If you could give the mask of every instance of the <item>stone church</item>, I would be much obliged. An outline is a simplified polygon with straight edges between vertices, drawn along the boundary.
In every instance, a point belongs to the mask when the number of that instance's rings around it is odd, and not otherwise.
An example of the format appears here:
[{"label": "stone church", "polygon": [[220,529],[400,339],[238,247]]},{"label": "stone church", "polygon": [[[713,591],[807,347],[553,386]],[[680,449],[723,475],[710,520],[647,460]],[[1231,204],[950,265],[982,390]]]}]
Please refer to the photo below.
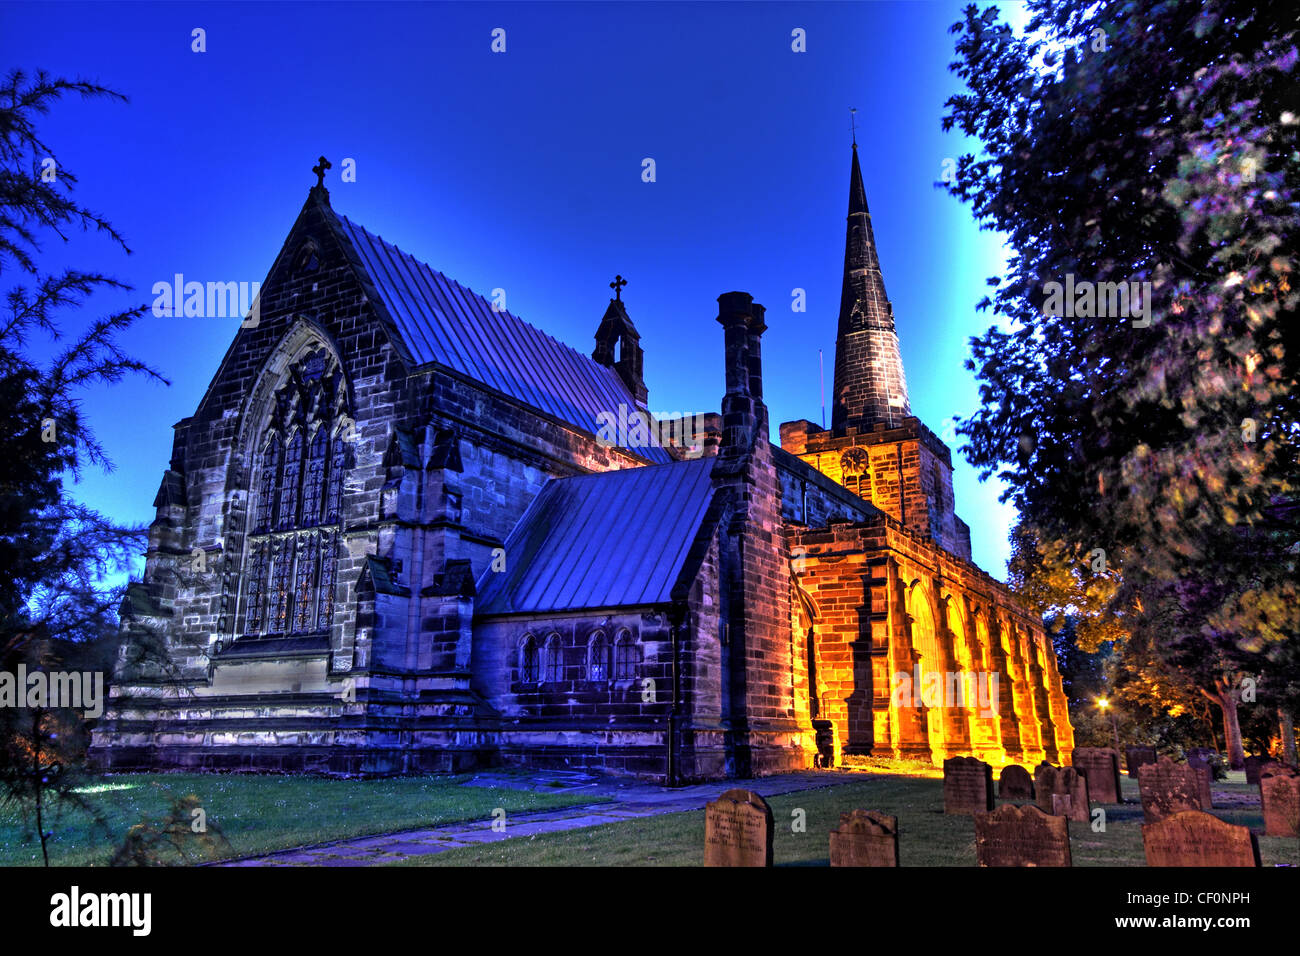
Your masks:
[{"label": "stone church", "polygon": [[[131,585],[122,606],[123,643],[106,713],[94,730],[91,756],[104,769],[282,770],[356,775],[458,770],[494,764],[626,773],[669,783],[851,764],[859,757],[976,755],[993,763],[1067,762],[1074,742],[1052,646],[1040,621],[971,561],[970,530],[954,511],[951,450],[911,412],[891,305],[885,291],[855,145],[853,150],[831,426],[786,422],[773,445],[763,393],[764,308],[742,291],[717,298],[725,388],[719,409],[688,430],[650,417],[642,348],[617,281],[588,358],[332,210],[324,165],[262,287],[255,320],[241,326],[193,415],[180,421],[156,497],[143,580]],[[650,426],[606,434],[613,416]]]}]

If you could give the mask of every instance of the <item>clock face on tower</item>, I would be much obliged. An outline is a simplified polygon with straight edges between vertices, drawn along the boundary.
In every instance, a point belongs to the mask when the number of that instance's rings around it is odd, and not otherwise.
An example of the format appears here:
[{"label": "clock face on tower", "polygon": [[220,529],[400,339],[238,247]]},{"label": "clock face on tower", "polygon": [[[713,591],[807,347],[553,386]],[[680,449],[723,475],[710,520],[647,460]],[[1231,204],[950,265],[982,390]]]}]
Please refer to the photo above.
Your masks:
[{"label": "clock face on tower", "polygon": [[869,454],[865,448],[855,447],[846,450],[841,457],[841,468],[844,473],[850,475],[859,475],[865,473],[869,467]]}]

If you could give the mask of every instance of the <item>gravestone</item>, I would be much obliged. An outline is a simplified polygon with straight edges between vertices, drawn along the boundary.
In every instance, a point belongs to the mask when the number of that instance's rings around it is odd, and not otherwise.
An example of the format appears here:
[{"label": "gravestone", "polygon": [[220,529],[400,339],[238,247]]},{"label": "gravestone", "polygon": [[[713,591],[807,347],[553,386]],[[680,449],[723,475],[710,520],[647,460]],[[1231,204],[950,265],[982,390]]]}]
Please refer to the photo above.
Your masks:
[{"label": "gravestone", "polygon": [[706,804],[704,865],[718,867],[769,867],[773,865],[773,817],[769,806],[759,794],[743,789],[733,789],[724,792],[717,800]]},{"label": "gravestone", "polygon": [[952,814],[987,812],[993,808],[994,802],[992,767],[975,757],[951,757],[943,762],[944,813]]},{"label": "gravestone", "polygon": [[1126,763],[1128,775],[1132,779],[1138,779],[1138,769],[1143,765],[1156,763],[1157,755],[1155,747],[1129,747],[1126,752]]},{"label": "gravestone", "polygon": [[1265,834],[1269,836],[1300,837],[1300,772],[1283,764],[1272,764],[1262,768],[1259,784],[1265,824]]},{"label": "gravestone", "polygon": [[850,813],[841,813],[839,828],[830,832],[830,866],[835,867],[899,867],[897,817],[873,811],[855,810]]},{"label": "gravestone", "polygon": [[1208,813],[1197,810],[1183,810],[1156,822],[1142,824],[1142,833],[1147,865],[1165,867],[1258,867],[1260,863],[1257,837],[1247,827],[1229,824]]},{"label": "gravestone", "polygon": [[1218,754],[1216,750],[1209,748],[1192,748],[1186,751],[1186,762],[1191,766],[1199,768],[1211,769],[1211,759]]},{"label": "gravestone", "polygon": [[1204,767],[1194,767],[1192,768],[1196,773],[1198,785],[1198,790],[1202,804],[1201,809],[1207,810],[1213,807],[1211,788],[1212,771],[1208,766]]},{"label": "gravestone", "polygon": [[1262,768],[1272,762],[1267,757],[1259,756],[1248,756],[1244,758],[1244,767],[1247,784],[1255,786],[1259,784]]},{"label": "gravestone", "polygon": [[1112,748],[1078,748],[1073,751],[1072,764],[1087,780],[1089,798],[1095,802],[1111,804],[1122,802],[1121,795],[1119,756],[1118,752]]},{"label": "gravestone", "polygon": [[1051,816],[1032,805],[1019,807],[1007,804],[990,813],[975,814],[977,866],[1002,867],[1038,866],[1069,867],[1071,863],[1068,822],[1064,816]]},{"label": "gravestone", "polygon": [[999,777],[999,797],[1003,800],[1025,800],[1032,801],[1036,798],[1033,779],[1025,768],[1012,764],[1003,768]]},{"label": "gravestone", "polygon": [[1089,822],[1089,796],[1086,779],[1073,768],[1061,768],[1044,761],[1036,769],[1034,779],[1037,807],[1045,813],[1062,816],[1081,822]]},{"label": "gravestone", "polygon": [[1184,810],[1203,810],[1201,776],[1196,769],[1184,764],[1178,763],[1167,757],[1161,757],[1156,763],[1140,766],[1139,771],[1139,787],[1145,822],[1152,823]]}]

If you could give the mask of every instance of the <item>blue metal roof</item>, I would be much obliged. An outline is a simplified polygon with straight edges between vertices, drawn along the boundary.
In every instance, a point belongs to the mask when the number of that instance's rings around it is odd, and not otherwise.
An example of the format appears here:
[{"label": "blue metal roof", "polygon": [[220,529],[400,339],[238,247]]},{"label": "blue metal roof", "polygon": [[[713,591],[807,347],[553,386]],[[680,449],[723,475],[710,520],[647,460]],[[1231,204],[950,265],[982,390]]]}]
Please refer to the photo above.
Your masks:
[{"label": "blue metal roof", "polygon": [[714,494],[710,477],[715,458],[711,456],[666,464],[554,479],[545,485],[505,542],[506,571],[487,570],[478,582],[477,614],[486,615],[619,607],[667,603]]},{"label": "blue metal roof", "polygon": [[[546,334],[507,311],[496,311],[486,299],[338,214],[341,229],[354,248],[368,276],[382,298],[408,350],[418,364],[437,363],[593,434],[600,430],[596,415],[601,412],[618,413],[620,404],[635,410],[636,401],[616,372]],[[631,449],[638,456],[657,463],[672,460],[661,446]]]}]

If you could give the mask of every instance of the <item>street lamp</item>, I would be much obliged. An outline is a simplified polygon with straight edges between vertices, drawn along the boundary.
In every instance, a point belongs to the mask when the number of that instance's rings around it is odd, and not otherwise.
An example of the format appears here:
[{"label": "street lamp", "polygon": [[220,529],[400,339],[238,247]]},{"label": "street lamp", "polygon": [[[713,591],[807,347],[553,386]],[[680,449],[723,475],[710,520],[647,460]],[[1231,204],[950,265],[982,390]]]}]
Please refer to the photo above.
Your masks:
[{"label": "street lamp", "polygon": [[1115,741],[1115,747],[1117,754],[1120,750],[1120,745],[1117,722],[1116,716],[1114,710],[1110,708],[1110,703],[1107,698],[1103,697],[1097,700],[1098,707],[1104,712],[1110,711]]}]

